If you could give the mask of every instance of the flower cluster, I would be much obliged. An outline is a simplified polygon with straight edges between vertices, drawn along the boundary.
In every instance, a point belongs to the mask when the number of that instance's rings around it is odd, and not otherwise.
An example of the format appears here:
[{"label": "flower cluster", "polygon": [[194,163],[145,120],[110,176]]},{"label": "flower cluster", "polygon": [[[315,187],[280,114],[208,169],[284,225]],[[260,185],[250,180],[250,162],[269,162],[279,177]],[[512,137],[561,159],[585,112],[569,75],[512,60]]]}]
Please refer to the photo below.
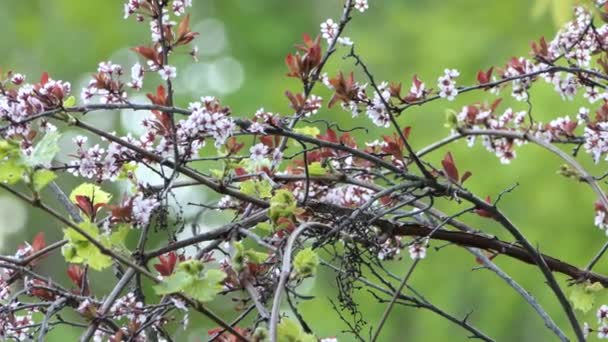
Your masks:
[{"label": "flower cluster", "polygon": [[594,119],[591,119],[588,114],[588,110],[580,110],[577,118],[580,123],[584,123],[586,124],[583,135],[584,139],[584,144],[583,146],[586,152],[590,154],[595,162],[598,163],[600,159],[608,154],[608,101],[604,101],[604,104],[596,111],[596,115]]},{"label": "flower cluster", "polygon": [[202,97],[200,102],[194,102],[189,104],[189,110],[192,112],[186,120],[181,120],[176,126],[176,133],[180,146],[186,145],[190,151],[198,153],[198,147],[204,145],[204,140],[207,136],[211,136],[214,140],[214,145],[218,147],[224,144],[229,137],[233,135],[235,128],[235,124],[228,109],[221,106],[218,100],[213,97]]},{"label": "flower cluster", "polygon": [[[93,75],[93,79],[89,81],[88,85],[81,90],[81,98],[86,103],[90,102],[93,98],[98,97],[101,104],[121,103],[125,102],[127,98],[127,94],[124,90],[124,84],[120,79],[123,74],[123,67],[110,61],[109,61],[100,63],[96,74]],[[140,76],[135,78],[135,83],[137,83]]]},{"label": "flower cluster", "polygon": [[134,293],[130,292],[125,296],[118,299],[116,301],[112,306],[110,310],[110,313],[115,316],[116,319],[120,319],[124,318],[128,320],[133,323],[143,324],[146,320],[146,317],[144,307],[144,303],[137,299]]},{"label": "flower cluster", "polygon": [[[124,164],[135,158],[135,156],[132,151],[121,145],[114,142],[110,143],[106,149],[97,144],[91,147],[87,146],[88,137],[84,136],[77,136],[72,139],[76,147],[76,151],[71,156],[76,159],[70,161],[69,165],[72,173],[76,176],[81,176],[88,179],[94,179],[100,182],[104,180],[115,180]],[[122,139],[131,142],[133,139],[129,136]]]},{"label": "flower cluster", "polygon": [[590,29],[591,20],[591,16],[589,12],[581,7],[575,8],[575,19],[564,26],[556,36],[537,56],[541,56],[544,61],[552,61],[562,56],[570,60],[575,62],[577,66],[585,67],[589,66],[592,54],[601,48],[600,43],[604,44],[606,37],[606,25],[596,29],[597,35]]},{"label": "flower cluster", "polygon": [[461,74],[455,69],[445,69],[443,76],[439,77],[438,81],[439,95],[441,98],[445,98],[450,101],[453,101],[458,93],[458,89],[457,88],[455,79]]},{"label": "flower cluster", "polygon": [[153,212],[160,204],[157,199],[152,197],[144,198],[142,194],[138,194],[137,196],[133,198],[132,205],[132,217],[135,223],[140,227],[146,226],[148,223]]},{"label": "flower cluster", "polygon": [[377,255],[380,260],[394,260],[401,255],[401,251],[405,246],[402,241],[400,237],[391,237],[385,241],[380,247],[380,249]]},{"label": "flower cluster", "polygon": [[324,22],[320,24],[322,37],[327,40],[328,43],[330,43],[334,40],[338,33],[339,27],[337,23],[332,19],[330,19],[332,18],[328,19]]},{"label": "flower cluster", "polygon": [[[18,315],[12,314],[9,310],[0,312],[0,338],[7,340],[11,340],[22,341],[31,340],[33,336],[29,333],[30,327],[33,323],[32,316],[32,312],[25,315]],[[17,307],[19,303],[13,303],[9,305],[13,309]]]},{"label": "flower cluster", "polygon": [[[155,8],[153,5],[153,1],[147,0],[128,0],[124,5],[124,20],[135,14],[137,21],[144,21],[146,16],[152,16],[155,12]],[[171,9],[175,16],[180,16],[184,14],[187,8],[192,7],[192,0],[172,0],[167,2],[166,7]]]},{"label": "flower cluster", "polygon": [[[43,74],[39,83],[33,84],[25,84],[25,76],[18,74],[13,74],[9,72],[8,77],[15,88],[11,88],[7,85],[0,83],[0,119],[8,122],[9,126],[3,132],[3,136],[7,138],[18,138],[21,142],[21,146],[26,154],[32,145],[33,140],[36,136],[37,131],[28,120],[37,115],[61,107],[70,94],[71,88],[70,83],[59,80],[54,80],[46,73]],[[45,131],[55,130],[55,127],[43,118],[39,123],[41,128]]]},{"label": "flower cluster", "polygon": [[345,207],[358,207],[368,202],[374,194],[374,191],[360,186],[352,185],[347,185],[339,187],[333,187],[328,190],[326,195],[321,198],[322,201],[325,202]]}]

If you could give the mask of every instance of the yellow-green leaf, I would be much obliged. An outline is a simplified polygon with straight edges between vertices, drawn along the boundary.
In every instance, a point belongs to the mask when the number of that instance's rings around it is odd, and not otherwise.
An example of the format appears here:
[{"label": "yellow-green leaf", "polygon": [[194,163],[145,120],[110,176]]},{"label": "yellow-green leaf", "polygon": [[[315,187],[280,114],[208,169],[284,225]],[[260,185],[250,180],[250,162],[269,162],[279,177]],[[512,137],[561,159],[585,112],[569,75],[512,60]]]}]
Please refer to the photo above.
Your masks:
[{"label": "yellow-green leaf", "polygon": [[293,264],[296,275],[303,278],[306,277],[315,276],[317,268],[319,264],[319,259],[317,253],[312,250],[312,248],[305,248],[299,252],[294,258]]},{"label": "yellow-green leaf", "polygon": [[320,162],[314,162],[309,165],[308,164],[308,169],[309,175],[314,176],[322,176],[327,174],[328,173],[326,169],[326,168],[323,167]]},{"label": "yellow-green leaf", "polygon": [[40,192],[43,189],[51,182],[58,177],[57,176],[53,171],[42,169],[40,170],[36,170],[33,175],[32,179],[32,183],[33,187],[36,192]]},{"label": "yellow-green leaf", "polygon": [[581,311],[585,313],[592,309],[594,304],[595,295],[599,290],[603,289],[602,285],[599,283],[592,284],[589,282],[573,285],[569,298],[572,303],[574,308]]},{"label": "yellow-green leaf", "polygon": [[[69,242],[62,248],[62,252],[66,260],[71,263],[82,263],[87,265],[96,270],[102,270],[112,265],[112,259],[108,256],[102,253],[101,250],[82,234],[74,229],[70,228],[66,228],[64,231],[64,238]],[[100,241],[99,229],[94,223],[85,221],[78,224],[78,227],[92,239]]]},{"label": "yellow-green leaf", "polygon": [[74,96],[69,96],[68,98],[63,101],[63,106],[66,107],[71,107],[75,105],[76,104],[76,100]]},{"label": "yellow-green leaf", "polygon": [[24,165],[18,161],[13,159],[8,159],[0,163],[0,182],[11,184],[14,184],[18,182],[22,179],[26,169]]},{"label": "yellow-green leaf", "polygon": [[71,193],[69,197],[72,202],[76,203],[76,196],[83,196],[87,197],[92,201],[94,205],[101,203],[109,203],[112,197],[112,195],[104,191],[98,186],[93,184],[87,183],[83,183],[74,189]]},{"label": "yellow-green leaf", "polygon": [[306,127],[296,128],[295,127],[294,132],[304,135],[306,135],[314,137],[318,136],[320,134],[320,130],[316,127],[312,126],[304,126]]}]

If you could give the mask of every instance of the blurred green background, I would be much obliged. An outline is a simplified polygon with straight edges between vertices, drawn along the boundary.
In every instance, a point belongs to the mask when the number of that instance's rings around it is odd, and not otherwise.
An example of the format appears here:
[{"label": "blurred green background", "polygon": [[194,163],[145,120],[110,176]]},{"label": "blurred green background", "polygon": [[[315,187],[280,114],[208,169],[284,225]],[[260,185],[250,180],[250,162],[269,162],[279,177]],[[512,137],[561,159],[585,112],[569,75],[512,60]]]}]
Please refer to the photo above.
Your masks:
[{"label": "blurred green background", "polygon": [[[529,42],[542,36],[552,38],[570,1],[542,0],[534,4],[529,0],[492,1],[472,0],[441,1],[437,0],[371,0],[370,10],[362,15],[357,12],[345,34],[355,41],[357,49],[379,80],[401,81],[408,90],[413,75],[417,74],[430,87],[436,87],[436,81],[446,67],[460,69],[459,84],[473,84],[477,70],[503,65],[511,56],[528,56]],[[201,53],[199,63],[193,63],[184,51],[171,57],[178,69],[176,84],[176,103],[183,107],[202,95],[216,95],[239,116],[251,115],[261,106],[272,112],[290,113],[284,90],[299,91],[297,81],[286,77],[283,59],[301,39],[301,33],[318,34],[320,23],[329,17],[338,19],[342,0],[295,1],[273,0],[195,0],[191,21],[193,29],[202,34],[195,42]],[[0,2],[0,68],[25,73],[31,82],[45,70],[54,78],[71,81],[76,97],[100,61],[111,60],[122,64],[127,72],[137,57],[127,48],[149,43],[148,25],[122,19],[122,1],[29,0]],[[583,267],[606,240],[605,234],[593,226],[594,195],[587,187],[557,175],[560,160],[535,146],[525,146],[517,150],[519,156],[507,167],[477,144],[472,150],[460,142],[446,148],[452,151],[461,170],[469,170],[474,174],[466,185],[481,196],[496,194],[517,182],[519,186],[501,202],[501,207],[532,242],[544,252]],[[471,311],[470,322],[500,341],[544,341],[555,340],[532,309],[513,291],[492,273],[482,270],[472,271],[477,265],[472,256],[460,248],[452,246],[436,252],[432,249],[412,277],[411,285],[440,307],[462,318]],[[393,312],[381,336],[381,341],[465,341],[468,335],[460,328],[424,310],[398,307]],[[7,194],[0,192],[0,244],[3,252],[13,254],[16,245],[42,230],[53,241],[61,237],[59,227],[40,212],[28,209]],[[402,125],[413,127],[411,138],[414,147],[420,148],[449,134],[449,130],[443,127],[445,110],[482,100],[492,101],[494,97],[486,92],[462,95],[454,102],[439,101],[421,108],[413,108],[398,119]],[[336,293],[334,274],[325,270],[316,279],[304,284],[301,292],[316,298],[301,304],[301,311],[320,337],[337,335],[342,342],[353,338],[340,332],[346,328],[333,311],[328,299]],[[494,260],[538,299],[568,335],[571,331],[556,299],[536,269],[500,256]],[[531,92],[535,119],[545,121],[558,116],[574,115],[583,103],[581,93],[573,102],[565,102],[547,86],[542,85]],[[138,133],[141,114],[103,112],[90,115],[86,119],[109,131]],[[177,330],[176,341],[204,341],[211,323],[193,313],[188,331]],[[365,318],[374,326],[385,309],[364,291],[356,294]],[[343,127],[371,124],[364,118],[353,120],[347,112],[322,109],[317,117],[339,122]],[[66,282],[64,265],[59,254],[45,260],[43,272]],[[469,214],[464,220],[485,231],[509,239],[499,227]],[[205,202],[217,197],[198,188],[179,193],[179,200]],[[354,70],[353,62],[339,58],[348,51],[341,49],[327,68],[329,72]],[[49,336],[49,341],[74,340],[79,332],[66,329],[55,329]],[[226,218],[206,212],[197,222],[204,227],[218,226]],[[92,287],[100,293],[109,289],[112,274],[97,275]],[[605,170],[605,162],[593,166],[588,154],[582,153],[578,159],[598,176]],[[237,316],[230,301],[218,302],[213,308],[226,317]],[[508,100],[509,89],[502,92],[507,100],[499,107],[526,110],[526,104]],[[390,264],[395,273],[403,275],[410,262],[408,257]],[[376,139],[390,130],[372,129],[369,134],[356,134],[359,139]],[[145,79],[145,89],[153,89],[161,81],[155,74]],[[70,132],[64,136],[64,161],[71,146],[68,139],[76,133]],[[604,259],[596,267],[596,271],[608,273],[608,260]],[[67,189],[77,183],[68,176],[59,183]],[[583,320],[595,323],[594,313],[578,313]],[[429,155],[429,161],[436,162],[445,154],[445,150]],[[190,219],[194,217],[196,208],[188,208],[183,215]],[[454,212],[459,208],[451,204],[441,204],[446,211]],[[318,86],[317,93],[327,99],[332,95]],[[162,243],[163,233],[158,233],[151,245]],[[565,277],[557,275],[562,285],[567,286]],[[596,306],[608,299],[603,293]]]}]

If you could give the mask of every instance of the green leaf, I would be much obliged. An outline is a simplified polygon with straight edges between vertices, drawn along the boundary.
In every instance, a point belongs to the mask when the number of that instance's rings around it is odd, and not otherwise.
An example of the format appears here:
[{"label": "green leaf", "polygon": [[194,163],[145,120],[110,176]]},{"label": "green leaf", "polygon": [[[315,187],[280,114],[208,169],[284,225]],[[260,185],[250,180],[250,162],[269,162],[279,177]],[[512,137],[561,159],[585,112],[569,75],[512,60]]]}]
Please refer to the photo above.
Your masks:
[{"label": "green leaf", "polygon": [[282,189],[275,192],[275,195],[271,198],[270,203],[269,216],[273,222],[277,222],[279,218],[284,217],[289,217],[295,214],[297,207],[295,198],[292,192]]},{"label": "green leaf", "polygon": [[570,294],[569,298],[572,303],[574,308],[581,311],[585,313],[592,309],[594,305],[595,293],[603,289],[603,286],[598,282],[591,284],[590,282],[587,282],[574,285]]},{"label": "green leaf", "polygon": [[131,230],[132,228],[130,225],[126,224],[120,224],[116,230],[110,234],[109,239],[108,237],[108,242],[111,246],[118,247],[124,247],[124,243],[128,234]]},{"label": "green leaf", "polygon": [[314,176],[322,176],[327,174],[328,172],[321,164],[320,162],[314,162],[309,165],[308,164],[308,169],[309,175]]},{"label": "green leaf", "polygon": [[261,222],[256,225],[255,231],[259,236],[264,237],[271,235],[274,231],[273,225],[268,222]]},{"label": "green leaf", "polygon": [[83,196],[87,197],[92,200],[94,205],[101,203],[109,203],[112,197],[112,195],[104,191],[98,186],[93,184],[87,183],[83,183],[74,189],[71,193],[69,197],[72,202],[76,203],[76,196]]},{"label": "green leaf", "polygon": [[68,98],[63,101],[63,107],[71,107],[75,105],[76,101],[76,100],[74,96],[69,96]]},{"label": "green leaf", "polygon": [[165,277],[161,283],[152,287],[157,294],[162,295],[176,293],[181,291],[187,287],[195,281],[196,277],[183,270],[175,271],[171,276]]},{"label": "green leaf", "polygon": [[[92,243],[83,235],[77,231],[71,228],[66,228],[64,231],[64,238],[69,242],[62,248],[62,252],[67,261],[71,263],[82,263],[87,265],[96,270],[102,270],[112,265],[112,259],[108,256],[102,253],[100,249]],[[85,221],[77,225],[81,230],[89,235],[93,239],[100,241],[99,228],[93,223]]]},{"label": "green leaf", "polygon": [[248,263],[258,264],[262,263],[268,259],[268,253],[258,252],[252,249],[246,249],[241,242],[235,242],[233,245],[236,250],[232,258],[233,266],[238,273],[245,268]]},{"label": "green leaf", "polygon": [[20,149],[19,145],[11,141],[4,140],[0,140],[0,160],[4,160],[11,157],[16,157],[20,155]]},{"label": "green leaf", "polygon": [[224,171],[222,170],[216,169],[212,169],[209,171],[212,176],[217,179],[223,179],[224,177]]},{"label": "green leaf", "polygon": [[[188,295],[201,302],[205,302],[213,300],[217,294],[223,289],[222,282],[225,279],[226,275],[223,271],[215,269],[208,270],[202,277],[198,277],[198,275],[194,275],[184,269],[180,269],[170,276],[165,278],[160,284],[154,286],[155,292],[160,295],[170,294],[179,292],[183,292]],[[187,261],[181,264],[189,262]]]},{"label": "green leaf", "polygon": [[25,157],[25,164],[30,167],[42,166],[45,167],[50,167],[52,161],[55,156],[60,150],[58,143],[61,136],[57,131],[53,131],[47,133],[38,143],[33,150],[31,155]]},{"label": "green leaf", "polygon": [[8,159],[0,163],[0,182],[11,184],[14,184],[18,182],[22,179],[26,169],[25,167],[20,161],[12,159]]},{"label": "green leaf", "polygon": [[294,258],[293,264],[296,275],[303,278],[306,277],[315,276],[317,268],[319,264],[319,258],[316,252],[313,251],[312,248],[307,248],[300,251]]},{"label": "green leaf", "polygon": [[112,265],[112,258],[102,253],[96,246],[89,242],[87,244],[77,247],[77,254],[83,259],[83,263],[87,264],[90,267],[95,270],[100,271]]},{"label": "green leaf", "polygon": [[182,262],[178,265],[178,269],[179,269],[188,273],[194,276],[198,277],[200,273],[203,269],[204,267],[203,263],[199,260],[198,260],[190,259],[192,260],[187,260],[183,262]]},{"label": "green leaf", "polygon": [[268,198],[272,197],[272,187],[270,183],[266,180],[261,181],[251,179],[253,180],[248,180],[240,183],[240,191],[248,195],[257,197],[262,198]]},{"label": "green leaf", "polygon": [[278,341],[285,342],[316,342],[317,340],[313,335],[305,333],[300,325],[296,321],[289,318],[282,318],[277,328]]},{"label": "green leaf", "polygon": [[222,281],[226,278],[226,274],[222,271],[217,269],[209,269],[202,278],[196,280],[184,288],[184,293],[185,293],[191,296],[195,299],[202,302],[207,302],[213,300],[217,294],[223,290]]},{"label": "green leaf", "polygon": [[316,127],[312,126],[304,126],[306,127],[296,128],[295,127],[294,132],[304,135],[315,137],[319,135],[320,134],[320,130]]},{"label": "green leaf", "polygon": [[40,192],[43,189],[51,182],[58,177],[57,176],[53,171],[42,169],[40,170],[36,170],[33,175],[32,180],[33,187],[36,192]]},{"label": "green leaf", "polygon": [[585,289],[589,292],[591,293],[595,293],[600,291],[604,289],[603,285],[599,282],[596,282],[592,284],[588,284]]},{"label": "green leaf", "polygon": [[129,179],[129,174],[133,173],[137,170],[138,166],[136,163],[125,163],[121,168],[119,174],[117,178],[119,180],[125,180]]}]

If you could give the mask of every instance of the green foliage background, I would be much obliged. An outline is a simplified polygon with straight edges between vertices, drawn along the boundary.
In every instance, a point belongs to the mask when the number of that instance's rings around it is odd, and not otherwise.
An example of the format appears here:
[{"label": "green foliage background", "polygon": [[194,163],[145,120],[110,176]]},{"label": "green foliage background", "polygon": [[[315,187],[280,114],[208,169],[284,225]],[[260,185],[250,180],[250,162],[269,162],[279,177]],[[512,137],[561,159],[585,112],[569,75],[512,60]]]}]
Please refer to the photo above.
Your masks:
[{"label": "green foliage background", "polygon": [[[356,14],[347,32],[379,80],[402,81],[407,88],[415,73],[432,88],[445,67],[460,69],[459,84],[472,84],[479,69],[502,65],[512,56],[528,56],[529,42],[543,35],[549,38],[556,32],[555,18],[560,21],[571,1],[537,1],[536,7],[528,0],[493,1],[471,0],[442,1],[436,0],[371,0],[370,9],[365,15]],[[0,67],[24,73],[34,81],[42,71],[48,71],[54,78],[71,81],[76,96],[83,78],[95,70],[98,62],[111,59],[115,62],[133,61],[134,56],[125,48],[149,42],[148,26],[122,19],[122,0],[0,1]],[[299,90],[297,82],[285,77],[284,57],[300,41],[302,32],[317,33],[321,22],[330,16],[337,20],[342,3],[337,0],[290,1],[278,0],[196,0],[192,16],[192,25],[211,17],[223,23],[227,42],[222,52],[205,56],[206,45],[199,43],[202,64],[230,56],[241,62],[245,80],[237,91],[224,95],[207,90],[177,91],[177,104],[182,106],[203,95],[221,95],[223,102],[231,107],[236,115],[250,115],[262,106],[273,112],[290,113],[284,90]],[[561,161],[534,146],[519,148],[517,159],[508,167],[478,146],[470,149],[460,142],[450,146],[460,169],[474,172],[466,186],[480,195],[493,195],[517,182],[519,186],[501,202],[502,208],[540,250],[583,267],[606,240],[605,235],[593,226],[593,195],[589,188],[555,174]],[[541,341],[553,339],[539,317],[506,285],[490,272],[474,269],[477,265],[471,255],[457,247],[449,246],[437,252],[431,249],[410,283],[431,301],[461,318],[471,312],[470,321],[498,340]],[[422,309],[398,307],[394,311],[380,339],[384,341],[465,341],[467,336],[461,329]],[[415,147],[420,148],[449,134],[443,123],[445,109],[459,110],[462,105],[494,97],[483,92],[459,96],[456,102],[437,101],[430,105],[411,109],[399,118],[400,124],[413,126],[411,138]],[[342,342],[352,338],[339,332],[346,328],[332,310],[328,299],[336,293],[334,274],[323,269],[315,280],[305,283],[301,291],[316,298],[302,304],[302,312],[320,336],[338,335]],[[500,256],[495,260],[542,303],[569,335],[571,331],[553,295],[536,269]],[[583,102],[580,95],[575,102],[565,102],[547,86],[542,85],[531,92],[535,120],[547,121],[555,116],[574,115]],[[59,227],[37,211],[29,210],[26,229],[4,237],[3,252],[13,253],[17,244],[43,229],[50,241],[61,238]],[[188,331],[179,330],[175,336],[177,341],[203,341],[211,324],[194,313]],[[375,325],[385,308],[363,291],[357,295],[365,319]],[[318,117],[338,122],[344,127],[371,125],[365,118],[354,120],[346,112],[322,109]],[[64,264],[58,254],[44,262],[45,272],[66,282]],[[500,228],[491,222],[468,215],[464,220],[486,231],[508,239]],[[176,56],[180,82],[202,76],[184,70],[190,62],[186,56]],[[340,50],[329,66],[330,75],[338,69],[349,71],[354,69],[351,61],[339,59],[347,50]],[[67,329],[55,329],[49,336],[49,341],[74,340],[78,332]],[[110,273],[95,277],[93,289],[106,292],[112,284]],[[587,155],[581,153],[580,160],[597,175],[604,173],[606,161],[594,166]],[[226,317],[236,316],[230,301],[218,302],[213,308]],[[391,263],[392,272],[403,275],[410,261],[405,259]],[[372,129],[368,134],[357,133],[359,139],[376,139],[389,130]],[[148,90],[159,83],[158,77],[151,75],[144,81]],[[518,110],[526,109],[526,103],[514,103],[507,99],[501,108],[511,105]],[[597,265],[596,271],[608,273],[608,261],[604,260]],[[211,225],[220,224],[221,217],[205,216]],[[200,40],[215,38],[213,33],[202,31]],[[593,324],[596,320],[591,313],[581,316]],[[443,156],[444,151],[429,156],[435,162]],[[445,210],[458,210],[454,204],[444,203]],[[321,96],[328,100],[330,94],[318,87]],[[69,188],[77,183],[69,180],[60,184]],[[125,133],[117,120],[114,130]],[[601,292],[597,305],[608,298]],[[565,287],[566,279],[559,274],[558,278]],[[112,113],[95,114],[112,118]],[[159,244],[164,234],[154,237]]]}]

